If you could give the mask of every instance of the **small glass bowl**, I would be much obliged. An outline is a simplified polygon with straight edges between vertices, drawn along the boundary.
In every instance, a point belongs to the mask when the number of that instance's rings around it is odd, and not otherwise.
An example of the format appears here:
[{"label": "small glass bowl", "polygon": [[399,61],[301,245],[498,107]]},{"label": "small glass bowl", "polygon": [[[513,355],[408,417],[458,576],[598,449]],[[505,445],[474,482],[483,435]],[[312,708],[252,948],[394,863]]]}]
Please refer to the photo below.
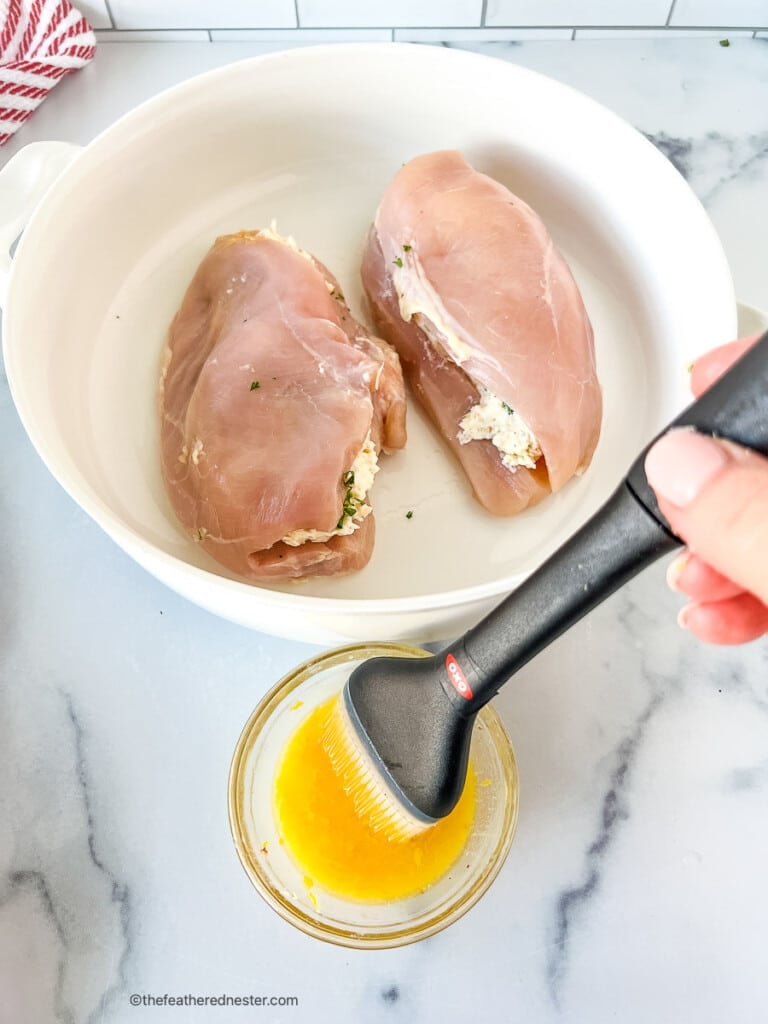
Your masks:
[{"label": "small glass bowl", "polygon": [[422,892],[400,899],[377,903],[344,899],[316,885],[308,889],[302,871],[281,843],[274,808],[274,779],[285,745],[307,715],[342,688],[356,664],[375,656],[424,657],[430,653],[418,648],[396,643],[369,643],[337,648],[305,662],[276,684],[253,711],[238,741],[230,770],[228,799],[230,828],[241,863],[258,892],[281,917],[311,936],[343,946],[358,948],[384,948],[409,944],[434,934],[457,920],[479,900],[499,872],[512,843],[518,817],[518,777],[514,753],[499,716],[488,706],[480,712],[473,732],[471,758],[478,781],[474,824],[463,853],[447,873]]}]

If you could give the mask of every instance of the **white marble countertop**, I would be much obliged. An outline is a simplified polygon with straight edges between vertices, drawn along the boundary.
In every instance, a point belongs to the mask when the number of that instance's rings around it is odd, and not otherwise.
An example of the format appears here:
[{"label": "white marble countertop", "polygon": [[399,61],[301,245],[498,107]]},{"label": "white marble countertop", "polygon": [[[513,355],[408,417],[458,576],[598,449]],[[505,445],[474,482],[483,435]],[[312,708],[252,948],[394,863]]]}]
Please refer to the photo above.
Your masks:
[{"label": "white marble countertop", "polygon": [[[465,918],[437,938],[398,951],[353,952],[312,941],[281,921],[254,893],[237,860],[226,823],[226,780],[231,753],[245,719],[267,686],[316,649],[256,634],[218,620],[172,594],[125,557],[52,481],[22,432],[3,377],[0,381],[0,567],[0,1024],[149,1024],[162,1021],[318,1024],[487,1020],[520,1022],[756,1024],[765,1020],[768,985],[764,939],[768,905],[768,644],[720,651],[699,645],[674,624],[678,599],[664,588],[662,566],[648,571],[533,662],[497,700],[516,747],[522,782],[522,812],[512,853],[492,890]],[[565,80],[623,114],[671,157],[701,197],[722,237],[741,299],[768,308],[768,41],[735,39],[728,49],[709,39],[494,44],[474,47]],[[64,81],[0,155],[1,164],[26,142],[49,137],[84,142],[137,102],[187,76],[265,49],[251,44],[103,44],[93,65]],[[130,996],[296,996],[299,1005],[278,1007],[131,1006]]]}]

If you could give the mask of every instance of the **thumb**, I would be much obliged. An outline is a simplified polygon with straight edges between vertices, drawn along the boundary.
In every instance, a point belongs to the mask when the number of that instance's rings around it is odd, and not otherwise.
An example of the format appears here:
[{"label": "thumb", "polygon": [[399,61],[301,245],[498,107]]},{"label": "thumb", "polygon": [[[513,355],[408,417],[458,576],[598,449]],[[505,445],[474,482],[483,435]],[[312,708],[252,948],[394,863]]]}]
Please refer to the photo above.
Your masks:
[{"label": "thumb", "polygon": [[691,430],[674,430],[665,435],[650,449],[645,462],[646,475],[657,496],[660,508],[674,531],[698,555],[721,573],[768,604],[768,459],[730,442],[718,440]]}]

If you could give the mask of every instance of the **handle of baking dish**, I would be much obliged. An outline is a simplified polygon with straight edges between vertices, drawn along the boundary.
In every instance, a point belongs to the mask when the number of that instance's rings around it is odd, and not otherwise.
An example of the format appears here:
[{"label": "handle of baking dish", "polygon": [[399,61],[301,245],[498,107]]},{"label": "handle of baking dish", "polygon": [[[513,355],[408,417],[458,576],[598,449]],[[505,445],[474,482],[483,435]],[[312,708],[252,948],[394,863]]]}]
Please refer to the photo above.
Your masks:
[{"label": "handle of baking dish", "polygon": [[14,155],[0,171],[0,309],[4,308],[6,292],[12,264],[11,249],[28,222],[33,211],[52,184],[81,151],[82,147],[65,142],[44,141],[29,144]]},{"label": "handle of baking dish", "polygon": [[764,334],[768,329],[768,311],[759,308],[746,303],[737,302],[738,325],[737,334],[738,338],[754,335]]}]

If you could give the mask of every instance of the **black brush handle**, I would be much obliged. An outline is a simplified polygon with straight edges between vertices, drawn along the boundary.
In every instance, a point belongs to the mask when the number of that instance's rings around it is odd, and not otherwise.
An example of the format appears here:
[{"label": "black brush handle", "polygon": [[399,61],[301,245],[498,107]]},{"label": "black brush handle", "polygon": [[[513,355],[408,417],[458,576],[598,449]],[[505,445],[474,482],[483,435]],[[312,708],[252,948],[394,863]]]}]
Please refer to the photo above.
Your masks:
[{"label": "black brush handle", "polygon": [[[546,646],[645,567],[682,543],[672,532],[658,508],[655,495],[645,476],[644,462],[650,443],[637,459],[612,497],[583,527],[489,615],[438,656],[446,666],[453,686],[452,699],[456,706],[471,715],[491,699],[504,682]],[[716,383],[657,436],[679,427],[692,427],[701,432],[729,439],[768,455],[768,332]]]}]

